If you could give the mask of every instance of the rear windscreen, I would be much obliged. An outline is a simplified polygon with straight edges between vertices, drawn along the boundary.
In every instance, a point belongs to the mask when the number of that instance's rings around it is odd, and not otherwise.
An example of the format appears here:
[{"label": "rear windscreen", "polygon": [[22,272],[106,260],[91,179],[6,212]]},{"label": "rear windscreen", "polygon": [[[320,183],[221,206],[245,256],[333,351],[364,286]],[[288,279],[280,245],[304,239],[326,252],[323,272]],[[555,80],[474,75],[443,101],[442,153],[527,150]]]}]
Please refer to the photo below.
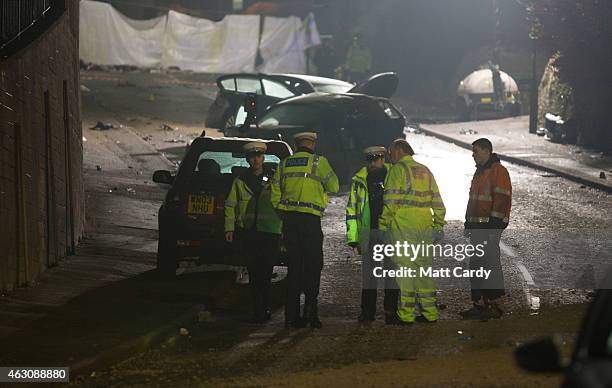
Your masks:
[{"label": "rear windscreen", "polygon": [[[212,151],[205,151],[200,154],[194,170],[195,172],[199,172],[201,168],[209,168],[211,164],[214,165],[214,163],[218,164],[221,173],[231,173],[232,167],[249,167],[244,154],[240,153]],[[279,163],[280,159],[274,155],[265,155],[264,163]]]}]

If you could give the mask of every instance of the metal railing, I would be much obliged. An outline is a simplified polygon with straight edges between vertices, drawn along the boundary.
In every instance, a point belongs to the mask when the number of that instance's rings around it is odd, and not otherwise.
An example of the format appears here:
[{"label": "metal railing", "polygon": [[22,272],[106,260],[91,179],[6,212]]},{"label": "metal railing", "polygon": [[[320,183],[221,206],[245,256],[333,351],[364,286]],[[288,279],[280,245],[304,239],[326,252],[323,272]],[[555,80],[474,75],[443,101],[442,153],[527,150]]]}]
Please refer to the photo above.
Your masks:
[{"label": "metal railing", "polygon": [[0,51],[4,52],[11,46],[15,46],[16,42],[23,41],[23,43],[17,43],[18,47],[30,42],[32,38],[41,33],[65,11],[65,1],[51,0],[0,0]]}]

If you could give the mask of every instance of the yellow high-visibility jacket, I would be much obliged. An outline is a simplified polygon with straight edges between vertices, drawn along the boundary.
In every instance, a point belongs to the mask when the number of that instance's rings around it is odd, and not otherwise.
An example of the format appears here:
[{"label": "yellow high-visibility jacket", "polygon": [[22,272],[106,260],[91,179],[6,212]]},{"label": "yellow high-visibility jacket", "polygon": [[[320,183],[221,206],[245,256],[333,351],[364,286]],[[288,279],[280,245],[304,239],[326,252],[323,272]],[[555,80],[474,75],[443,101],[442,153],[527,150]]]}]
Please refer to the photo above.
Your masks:
[{"label": "yellow high-visibility jacket", "polygon": [[321,216],[328,203],[328,193],[336,193],[339,189],[339,183],[336,175],[325,157],[304,151],[300,151],[282,161],[276,171],[273,179],[271,201],[273,206],[278,210],[300,212]]},{"label": "yellow high-visibility jacket", "polygon": [[236,226],[245,229],[252,229],[255,221],[255,231],[280,234],[282,229],[282,223],[271,204],[271,189],[270,178],[264,176],[262,183],[262,190],[257,200],[253,196],[253,192],[241,177],[236,177],[233,182],[232,186],[225,203],[225,232],[234,231]]},{"label": "yellow high-visibility jacket", "polygon": [[417,162],[410,156],[405,156],[390,169],[385,180],[385,186],[383,200],[383,211],[379,223],[379,229],[383,231],[399,231],[401,235],[416,235],[412,232],[417,232],[417,236],[431,236],[432,229],[442,229],[446,222],[444,220],[446,210],[439,192],[438,187],[433,175],[427,167]]},{"label": "yellow high-visibility jacket", "polygon": [[[368,172],[367,167],[364,167],[352,177],[349,197],[346,209],[346,227],[347,243],[359,242],[364,250],[367,246],[369,238],[369,233],[371,222],[371,217],[369,203],[369,196],[367,184],[367,180]],[[388,173],[392,166],[389,164],[385,163],[385,167]]]}]

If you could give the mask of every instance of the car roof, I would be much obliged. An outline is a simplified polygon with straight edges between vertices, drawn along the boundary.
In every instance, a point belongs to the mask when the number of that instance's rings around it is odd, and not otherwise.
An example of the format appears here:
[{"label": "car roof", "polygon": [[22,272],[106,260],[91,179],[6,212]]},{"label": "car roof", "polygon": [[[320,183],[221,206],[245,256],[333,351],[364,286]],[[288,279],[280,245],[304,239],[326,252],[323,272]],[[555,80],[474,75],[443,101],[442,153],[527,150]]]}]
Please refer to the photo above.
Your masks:
[{"label": "car roof", "polygon": [[251,138],[235,137],[223,137],[201,136],[193,140],[191,147],[200,147],[206,144],[210,151],[226,151],[239,152],[244,144],[256,141],[266,143],[271,154],[285,154],[287,150],[291,154],[291,147],[286,142],[279,140],[271,140]]},{"label": "car roof", "polygon": [[339,94],[315,92],[290,98],[285,100],[279,101],[270,108],[287,104],[294,104],[315,105],[322,104],[326,105],[331,104],[338,106],[339,105],[345,105],[356,102],[387,100],[387,99],[354,93],[343,93]]},{"label": "car roof", "polygon": [[354,86],[353,84],[340,80],[336,79],[316,76],[300,74],[269,73],[254,73],[244,72],[242,73],[236,73],[226,74],[221,76],[217,78],[217,81],[229,78],[238,77],[268,77],[273,78],[277,77],[288,78],[292,78],[298,80],[305,81],[311,84],[325,84],[329,85],[350,86]]},{"label": "car roof", "polygon": [[351,86],[351,87],[355,85],[341,80],[330,78],[310,75],[296,74],[279,74],[273,73],[275,74],[268,74],[271,76],[277,76],[289,78],[293,78],[301,80],[308,82],[312,84],[326,84],[330,85]]}]

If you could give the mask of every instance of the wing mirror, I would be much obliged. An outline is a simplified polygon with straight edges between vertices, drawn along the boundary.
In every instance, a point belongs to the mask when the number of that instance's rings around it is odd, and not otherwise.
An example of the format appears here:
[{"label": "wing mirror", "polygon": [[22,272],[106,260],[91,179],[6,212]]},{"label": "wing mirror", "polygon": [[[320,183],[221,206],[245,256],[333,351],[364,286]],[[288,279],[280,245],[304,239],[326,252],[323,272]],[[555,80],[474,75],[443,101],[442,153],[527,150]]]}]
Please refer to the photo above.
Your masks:
[{"label": "wing mirror", "polygon": [[153,177],[153,182],[165,184],[172,184],[174,180],[174,175],[173,177],[170,171],[163,170],[159,170],[154,172]]},{"label": "wing mirror", "polygon": [[562,372],[565,368],[562,364],[559,349],[561,340],[557,335],[553,337],[543,337],[529,342],[518,347],[515,352],[515,358],[519,366],[527,371],[536,372]]}]

